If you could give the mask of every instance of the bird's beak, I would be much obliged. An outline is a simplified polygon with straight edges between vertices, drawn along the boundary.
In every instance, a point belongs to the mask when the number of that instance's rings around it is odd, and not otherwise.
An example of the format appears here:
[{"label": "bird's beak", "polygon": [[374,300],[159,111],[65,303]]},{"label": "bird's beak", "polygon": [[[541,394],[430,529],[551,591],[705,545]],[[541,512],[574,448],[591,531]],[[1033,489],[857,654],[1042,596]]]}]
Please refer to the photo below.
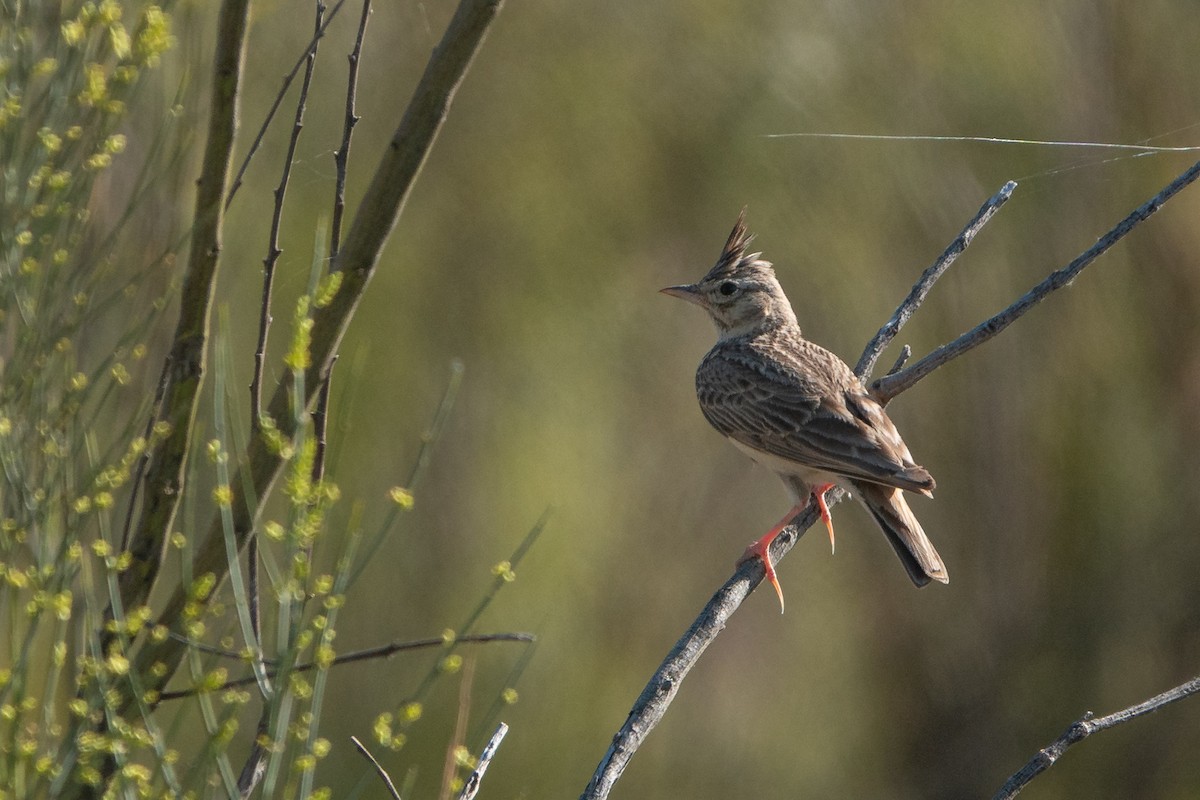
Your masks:
[{"label": "bird's beak", "polygon": [[666,287],[660,290],[660,293],[679,298],[703,307],[706,305],[703,296],[694,284],[689,284]]}]

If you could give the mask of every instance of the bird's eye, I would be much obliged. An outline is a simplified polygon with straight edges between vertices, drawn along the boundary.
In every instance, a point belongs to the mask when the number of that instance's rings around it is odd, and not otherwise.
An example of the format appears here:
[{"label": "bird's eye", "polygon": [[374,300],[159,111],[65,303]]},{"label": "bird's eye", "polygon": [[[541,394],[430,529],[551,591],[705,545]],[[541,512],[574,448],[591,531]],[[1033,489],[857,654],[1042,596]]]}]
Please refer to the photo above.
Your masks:
[{"label": "bird's eye", "polygon": [[726,297],[734,295],[738,290],[737,284],[732,281],[726,281],[720,285],[718,291]]}]

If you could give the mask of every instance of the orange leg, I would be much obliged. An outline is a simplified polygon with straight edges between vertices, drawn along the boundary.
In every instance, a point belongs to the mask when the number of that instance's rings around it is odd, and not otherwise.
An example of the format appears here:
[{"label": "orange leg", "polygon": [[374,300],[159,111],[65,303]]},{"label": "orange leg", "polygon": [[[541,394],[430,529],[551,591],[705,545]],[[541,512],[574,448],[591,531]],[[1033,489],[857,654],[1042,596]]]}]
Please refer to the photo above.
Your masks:
[{"label": "orange leg", "polygon": [[782,590],[770,557],[769,548],[773,541],[796,516],[803,511],[804,506],[798,505],[790,510],[781,521],[762,537],[747,547],[738,563],[740,564],[755,558],[760,559],[764,567],[765,577],[773,587],[778,597],[782,614],[784,610],[784,600]]},{"label": "orange leg", "polygon": [[[769,549],[774,540],[792,520],[802,512],[806,506],[798,504],[791,509],[780,522],[762,537],[747,547],[738,563],[757,558],[762,561],[766,579],[773,587],[778,597],[782,614],[784,610],[784,600],[782,590],[769,554]],[[827,528],[831,544],[831,550],[835,548],[835,539],[831,516],[824,498],[825,493],[836,485],[829,483],[814,488],[812,495],[815,500],[821,517]]]},{"label": "orange leg", "polygon": [[831,545],[831,553],[835,552],[835,538],[831,515],[825,501],[824,495],[829,489],[834,488],[835,484],[829,483],[814,488],[813,493],[821,518],[827,528]]}]

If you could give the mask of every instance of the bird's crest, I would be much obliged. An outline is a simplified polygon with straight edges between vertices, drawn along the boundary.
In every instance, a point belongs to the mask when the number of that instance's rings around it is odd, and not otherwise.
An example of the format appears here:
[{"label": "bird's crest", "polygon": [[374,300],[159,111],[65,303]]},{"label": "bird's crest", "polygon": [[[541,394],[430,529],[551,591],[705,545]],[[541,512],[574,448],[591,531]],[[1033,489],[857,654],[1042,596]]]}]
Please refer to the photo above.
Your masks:
[{"label": "bird's crest", "polygon": [[737,274],[751,267],[764,267],[770,270],[770,263],[760,260],[761,252],[746,252],[755,236],[748,232],[745,223],[746,207],[743,207],[722,251],[719,260],[706,277],[706,280],[716,279]]}]

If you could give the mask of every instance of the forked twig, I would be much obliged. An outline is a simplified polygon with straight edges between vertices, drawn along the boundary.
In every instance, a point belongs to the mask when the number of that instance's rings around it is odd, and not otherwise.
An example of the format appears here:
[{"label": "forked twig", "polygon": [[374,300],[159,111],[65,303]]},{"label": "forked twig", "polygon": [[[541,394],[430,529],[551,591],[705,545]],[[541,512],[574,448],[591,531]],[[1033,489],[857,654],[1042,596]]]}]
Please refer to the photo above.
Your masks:
[{"label": "forked twig", "polygon": [[1200,161],[1178,177],[1152,198],[1131,213],[1066,266],[1054,272],[1007,308],[951,342],[941,346],[906,369],[875,381],[871,387],[874,394],[881,399],[890,399],[911,387],[937,368],[994,337],[1055,291],[1070,284],[1081,271],[1114,245],[1134,228],[1152,215],[1177,193],[1200,177]]},{"label": "forked twig", "polygon": [[243,182],[244,175],[261,144],[271,123],[295,77],[306,63],[309,57],[344,4],[345,0],[338,0],[331,9],[323,24],[319,26],[316,33],[291,69],[284,77],[281,87],[274,100],[239,168],[224,201],[224,206],[227,210]]},{"label": "forked twig", "polygon": [[1067,728],[1056,740],[1041,750],[1020,770],[1012,775],[994,796],[992,800],[1010,800],[1038,775],[1054,764],[1072,746],[1094,733],[1113,727],[1158,710],[1169,704],[1200,692],[1200,676],[1141,703],[1100,718],[1094,718],[1090,712]]},{"label": "forked twig", "polygon": [[900,353],[891,367],[886,374],[891,375],[902,369],[911,357],[912,353],[910,345],[906,344],[902,346]]},{"label": "forked twig", "polygon": [[[581,796],[581,800],[600,800],[607,797],[641,743],[662,718],[678,690],[680,683],[752,590],[765,578],[761,560],[754,559],[742,563],[731,577],[715,593],[681,639],[673,647],[641,693]],[[939,348],[910,367],[886,376],[871,384],[874,393],[884,401],[891,399],[937,368],[997,334],[1056,289],[1070,282],[1079,272],[1200,175],[1199,162],[1123,220],[1067,266],[1053,274],[1010,307],[967,334]],[[892,318],[868,344],[856,371],[862,378],[879,358],[879,353],[903,323],[918,309],[932,284],[945,268],[940,260],[922,276]],[[770,554],[773,562],[778,563],[820,516],[811,504],[773,542]],[[955,244],[961,241],[963,248],[1012,191],[1008,183],[983,208],[946,253],[957,256]],[[825,495],[829,506],[845,495],[836,488]]]},{"label": "forked twig", "polygon": [[1008,200],[1018,184],[1010,180],[994,195],[985,202],[975,216],[935,262],[924,271],[906,298],[867,345],[854,370],[855,374],[865,381],[870,376],[881,353],[891,342],[924,301],[933,285],[957,258],[971,243],[978,232]]}]

